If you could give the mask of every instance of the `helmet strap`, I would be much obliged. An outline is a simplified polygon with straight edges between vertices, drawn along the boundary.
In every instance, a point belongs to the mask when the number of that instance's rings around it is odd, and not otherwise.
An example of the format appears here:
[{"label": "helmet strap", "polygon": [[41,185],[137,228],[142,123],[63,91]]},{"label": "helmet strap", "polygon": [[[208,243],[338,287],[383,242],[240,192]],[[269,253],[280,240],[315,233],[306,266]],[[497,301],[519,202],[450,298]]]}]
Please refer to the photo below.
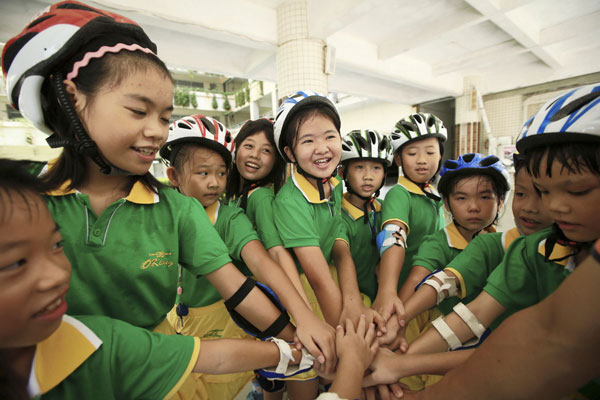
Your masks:
[{"label": "helmet strap", "polygon": [[239,200],[240,207],[246,212],[249,191],[257,187],[265,185],[268,182],[264,180],[256,180],[254,181],[244,180]]},{"label": "helmet strap", "polygon": [[[552,230],[551,234],[547,237],[545,245],[545,256],[543,260],[553,262],[559,262],[568,258],[576,255],[583,250],[592,246],[593,242],[579,242],[573,241],[567,238],[558,225],[555,222],[552,226]],[[564,246],[568,246],[574,248],[574,251],[572,253],[562,257],[554,259],[549,258],[552,253],[553,249],[556,244]]]},{"label": "helmet strap", "polygon": [[74,140],[65,138],[60,138],[56,133],[50,136],[47,141],[51,148],[64,147],[71,147],[78,153],[91,159],[100,167],[101,172],[107,175],[135,175],[111,164],[102,157],[95,142],[90,137],[88,133],[82,124],[69,98],[64,86],[62,74],[56,73],[51,78],[51,82],[61,108],[74,131]]},{"label": "helmet strap", "polygon": [[326,196],[325,198],[324,184],[328,182],[334,175],[332,174],[329,176],[325,178],[316,177],[310,174],[303,170],[297,162],[295,163],[297,171],[297,172],[304,176],[304,177],[316,180],[317,184],[317,188],[319,193],[319,199],[321,200],[325,200]]}]

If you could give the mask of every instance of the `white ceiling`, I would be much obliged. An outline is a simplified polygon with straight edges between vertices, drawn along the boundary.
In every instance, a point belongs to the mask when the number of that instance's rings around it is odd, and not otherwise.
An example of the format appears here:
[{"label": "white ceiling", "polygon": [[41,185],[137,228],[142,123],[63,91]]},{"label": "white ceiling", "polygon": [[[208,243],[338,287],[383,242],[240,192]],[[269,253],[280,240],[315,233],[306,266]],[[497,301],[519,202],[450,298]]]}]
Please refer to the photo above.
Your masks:
[{"label": "white ceiling", "polygon": [[[600,71],[600,0],[308,0],[310,37],[320,38],[336,48],[336,71],[329,78],[329,90],[380,100],[409,104],[462,94],[464,76],[480,76],[482,84],[481,93],[486,94]],[[276,81],[277,21],[277,7],[286,0],[123,0],[119,1],[97,0],[88,4],[121,13],[139,22],[158,46],[160,56],[171,66],[246,78]],[[32,16],[52,1],[45,0],[2,0],[0,7],[0,42],[4,42],[23,28]]]}]

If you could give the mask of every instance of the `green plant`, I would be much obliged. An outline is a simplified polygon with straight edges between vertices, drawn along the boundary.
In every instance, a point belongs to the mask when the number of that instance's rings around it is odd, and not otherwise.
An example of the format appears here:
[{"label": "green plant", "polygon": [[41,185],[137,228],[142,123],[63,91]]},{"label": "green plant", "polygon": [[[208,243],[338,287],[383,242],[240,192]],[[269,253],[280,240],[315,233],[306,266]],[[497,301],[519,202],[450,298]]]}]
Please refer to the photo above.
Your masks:
[{"label": "green plant", "polygon": [[224,99],[225,99],[223,104],[223,108],[227,111],[229,111],[231,108],[231,106],[229,102],[228,97],[227,95],[224,95]]},{"label": "green plant", "polygon": [[217,95],[213,94],[212,104],[212,108],[216,110],[218,107],[218,103],[216,97],[216,96]]},{"label": "green plant", "polygon": [[197,108],[198,106],[196,95],[194,91],[190,91],[190,101],[193,108]]},{"label": "green plant", "polygon": [[178,88],[175,90],[174,101],[175,105],[183,107],[188,107],[190,103],[190,94],[189,89],[185,88]]},{"label": "green plant", "polygon": [[245,102],[250,103],[250,91],[248,87],[246,86],[244,89],[245,98]]}]

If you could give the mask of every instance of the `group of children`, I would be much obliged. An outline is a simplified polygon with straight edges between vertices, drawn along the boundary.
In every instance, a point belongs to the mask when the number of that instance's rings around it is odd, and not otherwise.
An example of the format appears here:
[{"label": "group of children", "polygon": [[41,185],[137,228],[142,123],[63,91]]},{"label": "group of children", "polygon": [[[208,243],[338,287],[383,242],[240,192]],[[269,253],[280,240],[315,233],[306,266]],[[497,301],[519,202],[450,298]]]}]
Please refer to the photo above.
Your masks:
[{"label": "group of children", "polygon": [[[600,218],[596,210],[600,200],[600,86],[583,86],[551,100],[525,125],[517,142],[512,208],[516,227],[506,232],[495,232],[494,225],[511,191],[511,178],[498,157],[471,153],[441,162],[447,133],[442,121],[432,114],[414,113],[399,121],[389,136],[370,130],[354,130],[342,136],[340,116],[328,97],[304,90],[284,100],[274,120],[247,121],[235,138],[218,120],[194,114],[171,123],[173,82],[153,43],[136,23],[116,14],[69,0],[49,6],[3,48],[2,65],[10,100],[37,128],[48,133],[51,147],[65,147],[59,158],[37,172],[24,162],[0,160],[0,346],[1,390],[10,398],[134,398],[231,399],[253,376],[265,399],[281,399],[284,389],[292,399],[400,397],[399,381],[414,391],[437,382],[439,375],[461,364],[504,318],[545,298],[576,268],[600,233]],[[158,154],[166,161],[169,188],[147,172]],[[393,163],[403,172],[383,201],[377,198]],[[319,394],[319,382],[326,384],[330,392]],[[444,208],[452,221],[445,225]]]}]

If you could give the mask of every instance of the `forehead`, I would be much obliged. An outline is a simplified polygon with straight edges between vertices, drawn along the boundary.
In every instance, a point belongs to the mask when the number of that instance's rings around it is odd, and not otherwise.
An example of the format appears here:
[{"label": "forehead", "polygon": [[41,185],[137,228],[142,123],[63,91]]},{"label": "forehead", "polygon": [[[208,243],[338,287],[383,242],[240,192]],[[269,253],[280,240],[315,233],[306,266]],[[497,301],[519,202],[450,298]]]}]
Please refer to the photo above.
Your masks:
[{"label": "forehead", "polygon": [[316,113],[311,115],[303,121],[298,130],[298,135],[310,135],[323,134],[331,131],[338,132],[333,122],[327,117],[318,113]]},{"label": "forehead", "polygon": [[453,192],[476,192],[489,191],[493,189],[491,178],[489,176],[481,175],[476,175],[462,178],[457,181]]},{"label": "forehead", "polygon": [[368,167],[379,166],[383,166],[383,162],[375,160],[367,159],[355,159],[350,161],[348,166],[361,165]]},{"label": "forehead", "polygon": [[243,139],[242,143],[249,142],[255,143],[261,145],[271,145],[271,144],[267,138],[266,133],[263,131],[259,131]]},{"label": "forehead", "polygon": [[406,144],[405,149],[422,149],[430,147],[439,148],[439,140],[435,137],[429,137],[431,138],[417,140]]},{"label": "forehead", "polygon": [[190,159],[193,163],[194,166],[204,165],[209,166],[225,166],[225,161],[221,155],[216,151],[206,147],[202,146],[196,146],[190,150]]},{"label": "forehead", "polygon": [[135,70],[126,76],[116,85],[109,83],[102,88],[100,94],[131,95],[142,97],[147,99],[154,103],[159,108],[172,108],[173,84],[169,78],[160,71],[155,68],[148,68],[143,70]]},{"label": "forehead", "polygon": [[[0,230],[10,229],[12,236],[13,230],[15,225],[24,228],[34,226],[51,219],[48,208],[39,195],[32,193],[0,190]],[[3,238],[7,238],[9,235],[0,235]],[[33,232],[40,232],[34,228]]]}]

